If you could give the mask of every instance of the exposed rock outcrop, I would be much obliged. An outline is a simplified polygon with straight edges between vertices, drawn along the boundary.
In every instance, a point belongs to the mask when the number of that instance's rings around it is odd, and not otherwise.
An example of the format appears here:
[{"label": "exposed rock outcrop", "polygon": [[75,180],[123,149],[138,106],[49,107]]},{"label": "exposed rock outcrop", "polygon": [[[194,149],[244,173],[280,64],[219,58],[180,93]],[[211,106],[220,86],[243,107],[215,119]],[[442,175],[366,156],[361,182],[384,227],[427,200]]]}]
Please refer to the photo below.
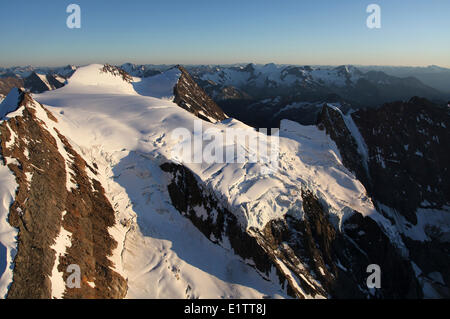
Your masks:
[{"label": "exposed rock outcrop", "polygon": [[64,79],[58,80],[56,76],[49,74],[44,75],[33,72],[31,75],[24,79],[24,87],[28,90],[33,93],[39,93],[60,88],[64,86]]},{"label": "exposed rock outcrop", "polygon": [[105,64],[101,70],[99,70],[103,73],[109,73],[115,76],[121,77],[125,82],[131,83],[133,80],[132,78],[127,72],[120,68],[109,64]]},{"label": "exposed rock outcrop", "polygon": [[[114,211],[100,183],[95,179],[96,171],[74,149],[65,137],[50,124],[57,121],[54,116],[27,93],[20,91],[16,115],[0,124],[2,159],[16,177],[18,188],[14,202],[10,208],[9,221],[11,225],[19,230],[17,252],[14,262],[13,280],[7,298],[51,298],[55,292],[54,282],[56,276],[61,276],[64,283],[71,273],[67,271],[67,266],[73,264],[79,265],[81,272],[81,288],[64,288],[63,298],[124,298],[127,289],[126,280],[113,269],[113,265],[109,258],[117,244],[107,231],[115,222]],[[61,256],[56,255],[53,247],[58,236],[63,231],[70,233],[70,243]],[[55,264],[57,268],[56,275],[54,270]]]},{"label": "exposed rock outcrop", "polygon": [[371,186],[369,173],[365,166],[364,159],[358,150],[357,142],[355,138],[345,122],[341,111],[324,104],[321,111],[318,116],[317,125],[320,129],[325,129],[326,132],[337,145],[340,151],[344,165],[353,172],[354,172],[357,178],[365,185],[366,189],[370,192]]},{"label": "exposed rock outcrop", "polygon": [[368,163],[372,178],[372,191],[375,198],[384,204],[397,210],[413,224],[417,223],[415,210],[424,205],[433,208],[440,208],[444,205],[450,205],[450,153],[447,148],[450,143],[450,110],[439,107],[424,99],[418,98],[413,98],[407,102],[399,102],[386,104],[378,109],[361,110],[353,114],[351,114],[368,147],[369,156]]},{"label": "exposed rock outcrop", "polygon": [[181,73],[181,75],[177,83],[174,88],[175,103],[184,109],[194,114],[201,119],[211,122],[216,122],[221,121],[227,118],[226,114],[222,110],[205,92],[192,78],[183,66],[177,66]]}]

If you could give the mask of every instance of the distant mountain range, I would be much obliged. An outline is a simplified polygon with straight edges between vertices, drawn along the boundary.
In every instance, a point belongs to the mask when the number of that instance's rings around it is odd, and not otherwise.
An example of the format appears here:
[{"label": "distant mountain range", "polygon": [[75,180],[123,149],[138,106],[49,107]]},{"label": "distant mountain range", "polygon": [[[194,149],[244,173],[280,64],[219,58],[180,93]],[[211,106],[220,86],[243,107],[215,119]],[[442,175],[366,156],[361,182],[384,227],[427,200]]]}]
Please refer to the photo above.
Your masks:
[{"label": "distant mountain range", "polygon": [[[415,77],[426,85],[445,93],[450,93],[450,69],[433,65],[426,67],[383,66],[363,66],[355,65],[356,68],[363,72],[376,71],[380,71],[392,76],[401,78],[408,77]],[[70,65],[62,67],[35,67],[29,66],[4,68],[0,67],[0,78],[15,76],[22,78],[28,77],[33,72],[44,74],[57,74],[65,78],[69,77],[76,69],[75,66]],[[126,63],[119,66],[133,76],[141,77],[145,77],[153,75],[175,66],[175,64],[171,65],[141,64]],[[186,69],[191,72],[195,70],[212,70],[216,68],[240,68],[249,64],[243,64],[221,65],[185,65]],[[313,68],[328,69],[337,68],[333,66],[319,66],[312,66]],[[301,65],[278,65],[281,67],[301,67]],[[252,64],[258,67],[265,65]]]},{"label": "distant mountain range", "polygon": [[399,77],[414,77],[416,78],[425,84],[450,95],[450,69],[437,66],[433,66],[423,67],[407,67],[385,66],[358,66],[359,69],[363,71],[381,71],[389,75]]},{"label": "distant mountain range", "polygon": [[[378,107],[387,102],[402,101],[407,100],[414,96],[421,96],[444,106],[450,98],[450,90],[445,91],[450,81],[450,70],[434,66],[425,68],[405,67],[358,67],[347,65],[337,67],[327,66],[301,66],[268,64],[264,65],[248,64],[244,65],[220,66],[206,65],[185,67],[192,77],[223,110],[231,116],[237,118],[254,127],[278,127],[281,119],[286,118],[305,124],[314,124],[320,109],[324,102],[333,103],[344,110]],[[61,87],[77,68],[71,65],[58,68],[44,68],[20,67],[0,69],[0,94],[6,95],[12,87],[21,86],[30,91],[37,93]],[[144,78],[159,74],[175,66],[167,65],[140,65],[125,63],[119,67],[132,76]]]},{"label": "distant mountain range", "polygon": [[318,113],[324,102],[333,103],[344,110],[377,107],[388,102],[409,100],[412,96],[422,96],[442,105],[446,104],[449,95],[425,84],[413,77],[402,78],[389,75],[383,72],[373,70],[365,72],[354,66],[324,67],[296,66],[280,66],[272,64],[262,65],[249,64],[245,66],[223,67],[192,67],[190,71],[196,80],[206,91],[229,115],[240,119],[250,125],[257,127],[278,127],[280,120],[284,118],[294,120],[303,124],[314,124]]},{"label": "distant mountain range", "polygon": [[29,66],[25,67],[0,68],[0,94],[5,95],[13,88],[16,87],[20,88],[22,87],[33,93],[41,93],[47,91],[56,89],[64,86],[66,79],[70,77],[76,70],[76,66],[69,66],[57,68],[35,68]]}]

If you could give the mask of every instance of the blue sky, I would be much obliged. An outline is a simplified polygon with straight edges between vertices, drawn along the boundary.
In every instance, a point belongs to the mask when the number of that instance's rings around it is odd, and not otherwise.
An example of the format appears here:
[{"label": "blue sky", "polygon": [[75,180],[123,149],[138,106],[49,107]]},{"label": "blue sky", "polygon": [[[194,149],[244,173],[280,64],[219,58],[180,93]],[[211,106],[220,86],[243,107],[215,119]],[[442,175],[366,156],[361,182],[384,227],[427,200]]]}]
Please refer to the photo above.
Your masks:
[{"label": "blue sky", "polygon": [[[446,0],[314,0],[309,1],[295,0],[182,0],[127,0],[74,0],[70,1],[60,0],[9,1],[0,0],[0,66],[86,64],[96,62],[122,63],[126,62],[158,64],[162,63],[203,64],[248,62],[263,63],[310,64],[419,65],[436,65],[450,67],[450,1]],[[68,29],[66,25],[66,8],[71,2],[80,5],[82,12],[82,28],[77,30]],[[381,5],[382,29],[368,29],[366,25],[366,6],[372,3]]]}]

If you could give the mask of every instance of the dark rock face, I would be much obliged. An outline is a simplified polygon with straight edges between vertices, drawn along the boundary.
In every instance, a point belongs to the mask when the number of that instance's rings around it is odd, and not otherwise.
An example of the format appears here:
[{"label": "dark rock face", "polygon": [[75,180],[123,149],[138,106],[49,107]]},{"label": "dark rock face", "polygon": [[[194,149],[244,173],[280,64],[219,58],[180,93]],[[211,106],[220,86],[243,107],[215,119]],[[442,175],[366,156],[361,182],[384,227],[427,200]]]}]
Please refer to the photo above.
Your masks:
[{"label": "dark rock face", "polygon": [[0,94],[5,95],[6,95],[14,88],[22,88],[24,85],[24,83],[22,79],[15,77],[7,77],[5,78],[0,78]]},{"label": "dark rock face", "polygon": [[317,117],[323,104],[322,101],[300,102],[294,97],[282,98],[278,97],[274,99],[266,99],[258,101],[246,99],[240,100],[226,100],[218,102],[221,107],[232,117],[236,118],[248,125],[257,128],[279,128],[281,119],[289,119],[297,122],[303,125],[314,125],[317,121]]},{"label": "dark rock face", "polygon": [[[283,219],[271,220],[262,231],[251,228],[244,231],[232,213],[222,207],[219,200],[204,187],[188,169],[181,165],[166,162],[161,168],[172,175],[173,179],[168,189],[173,205],[185,216],[208,238],[217,244],[221,243],[224,237],[228,239],[236,254],[246,259],[251,259],[263,276],[268,275],[275,265],[282,287],[286,288],[287,294],[297,298],[314,297],[318,295],[335,298],[417,298],[421,296],[418,284],[410,264],[405,260],[376,223],[368,217],[364,218],[357,212],[344,223],[342,231],[336,230],[328,218],[328,214],[316,198],[308,190],[302,193],[304,218],[300,219],[287,215]],[[383,288],[374,294],[370,293],[366,285],[366,267],[371,264],[378,264],[383,270]],[[195,210],[201,207],[209,213],[207,217],[199,217]]]},{"label": "dark rock face", "polygon": [[62,87],[66,84],[58,80],[55,75],[49,74],[45,75],[44,77],[47,82],[46,84],[34,71],[32,74],[27,77],[23,79],[18,77],[12,77],[0,78],[0,94],[6,95],[14,88],[24,88],[33,93],[41,93],[46,91],[51,90],[57,89]]},{"label": "dark rock face", "polygon": [[370,178],[367,170],[363,162],[362,156],[358,151],[358,146],[354,137],[351,133],[344,120],[341,112],[324,104],[324,105],[317,119],[317,126],[321,129],[325,129],[326,132],[336,144],[340,151],[344,165],[353,172],[354,172],[356,176],[370,192]]},{"label": "dark rock face", "polygon": [[47,74],[46,77],[47,80],[53,90],[56,89],[63,87],[65,84],[66,83],[63,78],[60,78],[60,81],[55,75],[49,74]]},{"label": "dark rock face", "polygon": [[375,198],[384,204],[395,209],[399,212],[413,224],[417,224],[415,210],[424,205],[430,208],[440,208],[444,205],[450,205],[450,152],[447,146],[450,145],[450,110],[438,107],[425,99],[413,98],[408,102],[389,103],[376,110],[358,111],[352,115],[368,147],[369,155],[369,168],[372,181],[372,191]]},{"label": "dark rock face", "polygon": [[[333,298],[417,298],[422,296],[412,268],[390,241],[377,224],[368,217],[364,218],[357,211],[345,221],[341,230],[336,230],[327,217],[327,213],[315,197],[309,191],[304,191],[302,195],[303,203],[304,219],[298,220],[287,215],[284,220],[273,221],[269,223],[261,237],[275,254],[281,260],[297,275],[301,283],[303,278],[309,278],[310,285],[302,284],[306,292],[313,296],[317,293]],[[378,264],[382,270],[382,288],[372,294],[367,287],[366,282],[367,276],[366,269],[369,264]],[[299,267],[298,260],[304,265]]]},{"label": "dark rock face", "polygon": [[49,74],[45,75],[45,79],[47,82],[46,84],[34,71],[31,75],[24,79],[24,87],[28,90],[33,93],[39,93],[60,88],[64,86],[64,83],[61,82],[56,79],[54,75]]},{"label": "dark rock face", "polygon": [[[450,140],[450,109],[439,107],[424,99],[414,97],[410,101],[386,104],[379,110],[360,111],[354,114],[354,119],[369,148],[369,168],[371,173],[373,196],[382,203],[394,209],[403,216],[413,225],[417,224],[416,209],[431,209],[440,210],[445,214],[450,214],[448,210],[450,203],[450,151],[448,147]],[[430,224],[424,228],[429,240],[423,241],[414,240],[405,235],[403,240],[409,249],[411,258],[423,272],[421,276],[430,281],[434,289],[442,296],[450,297],[450,254],[448,238],[448,234],[442,231],[439,224],[435,225]],[[442,276],[443,282],[425,278],[438,271]]]},{"label": "dark rock face", "polygon": [[[358,259],[368,264],[378,264],[382,271],[382,289],[376,291],[376,297],[385,298],[421,298],[423,295],[412,266],[407,257],[403,257],[398,249],[393,244],[391,240],[374,220],[369,217],[364,217],[360,214],[353,214],[344,224],[344,233],[346,238],[351,238],[350,243],[355,244],[363,254],[359,254],[355,251],[348,255],[350,260]],[[358,274],[358,270],[353,265],[352,272]]]},{"label": "dark rock face", "polygon": [[192,78],[186,70],[182,67],[178,65],[178,69],[181,71],[181,75],[174,89],[175,103],[184,109],[192,113],[202,119],[211,122],[216,122],[221,121],[227,118],[226,114],[222,110],[205,92]]},{"label": "dark rock face", "polygon": [[[436,232],[435,233],[436,237],[429,241],[416,241],[404,236],[403,240],[409,249],[410,257],[418,267],[420,267],[421,272],[417,276],[421,281],[432,286],[437,293],[438,294],[431,297],[436,298],[450,298],[450,270],[448,266],[450,263],[450,246],[448,242],[442,240],[442,232],[435,228]],[[442,281],[433,276],[438,271],[442,276]]]},{"label": "dark rock face", "polygon": [[[50,132],[48,127],[36,116],[37,108],[42,108],[46,112],[49,121],[56,121],[55,117],[41,105],[36,102],[26,93],[22,92],[18,107],[22,107],[22,114],[1,123],[0,127],[1,139],[1,158],[14,174],[19,185],[14,202],[10,208],[9,221],[11,225],[19,230],[17,254],[14,261],[13,282],[8,292],[7,298],[52,298],[52,287],[50,279],[54,265],[58,262],[58,270],[66,281],[70,274],[66,271],[68,265],[75,264],[79,265],[81,270],[81,288],[65,289],[64,298],[124,298],[127,289],[126,280],[112,270],[113,264],[108,258],[117,244],[107,231],[115,222],[114,211],[106,197],[103,189],[98,181],[87,176],[87,168],[95,175],[96,171],[77,154],[65,137],[58,132]],[[71,245],[64,256],[55,256],[55,250],[51,249],[62,227],[71,234]],[[65,160],[59,148],[57,139],[63,144],[65,150],[73,160],[70,166],[72,173],[67,174]],[[66,190],[67,175],[76,186],[76,189]],[[90,283],[95,283],[95,288],[91,287]],[[13,135],[20,137],[12,140]]]},{"label": "dark rock face", "polygon": [[364,160],[358,152],[358,148],[355,140],[343,119],[341,113],[325,105],[318,120],[318,128],[325,128],[327,133],[336,143],[340,151],[345,166],[353,171],[369,192],[376,200],[398,211],[409,221],[413,224],[417,222],[415,212],[417,208],[424,206],[438,209],[450,204],[450,153],[446,146],[450,141],[450,111],[444,108],[439,107],[426,100],[418,98],[414,98],[407,102],[389,103],[378,109],[370,109],[357,111],[351,115],[361,134],[368,149],[367,171],[364,167]]},{"label": "dark rock face", "polygon": [[[12,226],[19,229],[18,242],[18,251],[15,259],[14,280],[8,293],[8,298],[51,298],[51,283],[49,278],[55,259],[55,252],[50,248],[58,234],[61,226],[62,201],[67,197],[66,192],[57,181],[65,176],[64,160],[57,150],[56,142],[48,131],[43,130],[34,116],[34,108],[25,108],[21,117],[12,119],[2,123],[0,130],[2,139],[2,155],[10,170],[14,172],[19,188],[14,202],[10,209],[9,221]],[[28,160],[24,154],[25,144],[21,139],[12,147],[6,148],[6,142],[10,141],[12,132],[24,138],[32,136],[29,147],[31,151]],[[10,157],[18,160],[19,165],[7,162],[4,157]],[[29,96],[22,94],[22,105],[28,104]],[[33,174],[31,182],[27,181],[26,173]],[[7,126],[7,122],[13,132]],[[41,143],[37,143],[38,139]]]},{"label": "dark rock face", "polygon": [[[398,102],[386,104],[378,109],[360,110],[350,115],[362,136],[367,147],[368,157],[365,169],[364,158],[359,154],[355,140],[339,112],[325,105],[319,118],[318,126],[323,127],[338,146],[345,166],[354,172],[357,177],[364,185],[381,213],[386,216],[402,235],[402,240],[408,251],[410,263],[414,262],[423,273],[419,277],[432,283],[434,289],[442,296],[449,296],[450,275],[448,265],[450,261],[448,235],[441,230],[441,225],[426,221],[420,226],[427,235],[427,240],[421,241],[409,237],[405,230],[418,223],[417,209],[438,209],[444,214],[449,213],[447,208],[450,204],[450,153],[447,146],[450,142],[450,110],[444,107],[440,107],[424,99],[415,97],[407,102]],[[438,271],[442,275],[444,283],[431,280],[429,276]],[[397,214],[404,218],[406,225],[397,218]],[[381,204],[388,206],[388,211]]]}]

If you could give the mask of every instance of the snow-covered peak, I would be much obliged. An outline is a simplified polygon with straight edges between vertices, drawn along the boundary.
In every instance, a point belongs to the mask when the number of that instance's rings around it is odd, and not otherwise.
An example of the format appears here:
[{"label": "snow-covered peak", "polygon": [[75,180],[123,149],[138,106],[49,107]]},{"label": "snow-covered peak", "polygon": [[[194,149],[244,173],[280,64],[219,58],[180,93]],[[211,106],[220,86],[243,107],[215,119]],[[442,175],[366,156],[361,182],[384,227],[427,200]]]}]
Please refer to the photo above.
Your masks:
[{"label": "snow-covered peak", "polygon": [[107,92],[114,94],[123,93],[134,93],[133,85],[122,78],[122,76],[108,72],[103,71],[104,65],[98,64],[92,64],[84,67],[78,68],[68,81],[68,85],[63,89],[66,91],[72,91],[74,90],[86,92],[88,91]]}]

